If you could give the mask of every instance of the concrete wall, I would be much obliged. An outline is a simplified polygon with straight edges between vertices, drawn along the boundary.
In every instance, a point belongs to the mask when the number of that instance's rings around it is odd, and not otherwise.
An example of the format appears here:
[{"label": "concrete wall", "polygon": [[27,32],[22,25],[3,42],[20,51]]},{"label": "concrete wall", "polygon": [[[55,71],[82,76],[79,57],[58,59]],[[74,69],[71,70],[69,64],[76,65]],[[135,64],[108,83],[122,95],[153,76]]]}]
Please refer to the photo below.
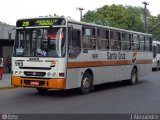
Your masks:
[{"label": "concrete wall", "polygon": [[12,29],[16,27],[14,26],[0,23],[0,39],[3,39],[8,40],[8,32],[12,33],[11,38],[12,39],[16,38],[15,37],[15,28],[13,31]]}]

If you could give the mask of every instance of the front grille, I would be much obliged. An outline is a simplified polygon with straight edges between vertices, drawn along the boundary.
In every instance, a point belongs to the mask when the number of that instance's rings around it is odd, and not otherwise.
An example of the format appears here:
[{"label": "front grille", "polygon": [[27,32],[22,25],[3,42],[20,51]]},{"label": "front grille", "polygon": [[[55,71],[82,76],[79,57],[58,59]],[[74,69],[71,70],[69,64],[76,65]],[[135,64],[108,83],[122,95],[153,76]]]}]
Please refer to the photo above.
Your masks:
[{"label": "front grille", "polygon": [[40,70],[51,70],[51,67],[18,67],[21,69],[27,69]]},{"label": "front grille", "polygon": [[[30,82],[35,82],[34,80],[24,80],[24,84],[29,85],[31,85]],[[45,85],[45,81],[35,81],[38,82],[39,82],[39,86],[44,86]]]},{"label": "front grille", "polygon": [[44,72],[34,72],[28,71],[24,71],[24,74],[27,76],[45,76],[47,74]]}]

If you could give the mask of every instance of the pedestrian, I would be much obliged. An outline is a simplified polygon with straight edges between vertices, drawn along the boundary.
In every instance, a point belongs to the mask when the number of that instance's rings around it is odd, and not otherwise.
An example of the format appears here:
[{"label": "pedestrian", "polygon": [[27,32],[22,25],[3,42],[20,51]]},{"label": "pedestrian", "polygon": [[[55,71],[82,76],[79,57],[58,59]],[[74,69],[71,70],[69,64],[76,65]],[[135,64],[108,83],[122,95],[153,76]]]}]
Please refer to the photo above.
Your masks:
[{"label": "pedestrian", "polygon": [[8,54],[6,61],[6,65],[8,69],[8,73],[11,73],[11,59],[9,55]]}]

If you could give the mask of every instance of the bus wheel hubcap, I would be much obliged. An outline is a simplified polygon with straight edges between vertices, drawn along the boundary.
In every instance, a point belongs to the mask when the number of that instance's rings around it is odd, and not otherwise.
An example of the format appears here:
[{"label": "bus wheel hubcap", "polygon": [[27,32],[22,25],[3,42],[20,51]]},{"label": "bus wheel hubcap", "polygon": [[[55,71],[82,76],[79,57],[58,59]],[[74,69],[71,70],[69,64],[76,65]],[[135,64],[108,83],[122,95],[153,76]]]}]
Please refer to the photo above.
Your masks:
[{"label": "bus wheel hubcap", "polygon": [[88,78],[84,78],[83,83],[83,87],[85,88],[89,88],[90,85],[89,80]]}]

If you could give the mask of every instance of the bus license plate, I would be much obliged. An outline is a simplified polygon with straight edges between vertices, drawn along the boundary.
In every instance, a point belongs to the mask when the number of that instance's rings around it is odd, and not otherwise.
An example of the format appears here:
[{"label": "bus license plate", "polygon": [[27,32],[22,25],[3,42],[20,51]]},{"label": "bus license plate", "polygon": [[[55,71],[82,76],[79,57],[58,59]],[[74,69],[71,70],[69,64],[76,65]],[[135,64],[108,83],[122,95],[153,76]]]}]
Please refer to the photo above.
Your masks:
[{"label": "bus license plate", "polygon": [[37,81],[30,81],[30,85],[32,85],[39,86],[39,82]]}]

